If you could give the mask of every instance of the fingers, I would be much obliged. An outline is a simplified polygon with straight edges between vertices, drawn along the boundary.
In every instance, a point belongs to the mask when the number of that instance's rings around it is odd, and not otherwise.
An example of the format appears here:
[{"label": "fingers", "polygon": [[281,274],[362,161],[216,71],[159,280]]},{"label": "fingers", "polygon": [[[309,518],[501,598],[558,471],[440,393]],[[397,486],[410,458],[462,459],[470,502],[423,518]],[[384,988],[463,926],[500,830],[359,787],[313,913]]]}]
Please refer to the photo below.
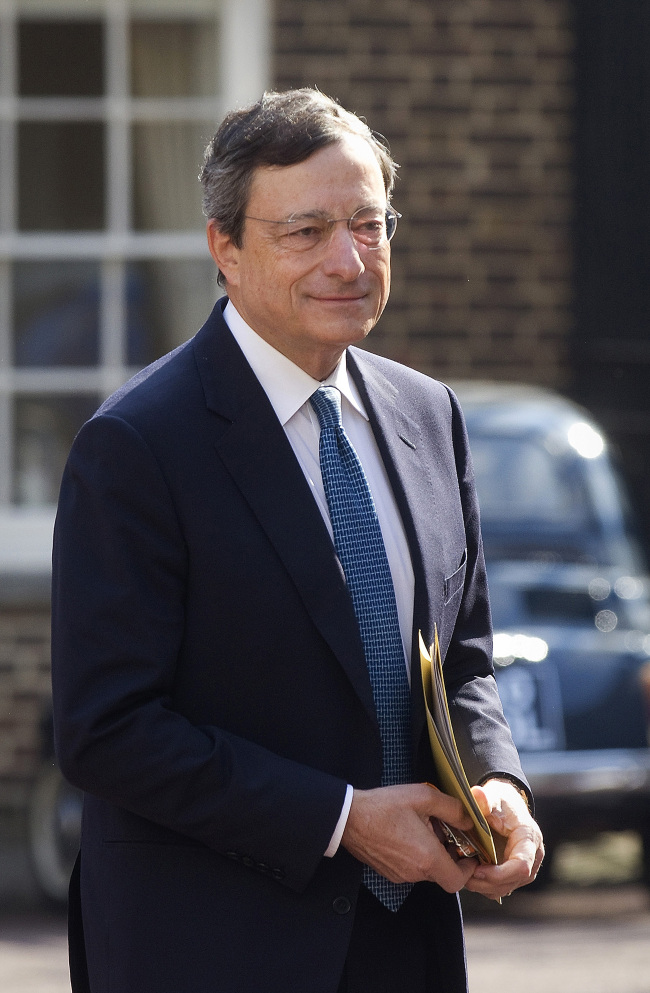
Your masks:
[{"label": "fingers", "polygon": [[436,834],[431,818],[444,820],[462,828],[470,827],[459,802],[424,784],[405,785],[365,791],[354,791],[351,809],[341,843],[357,858],[394,882],[414,882],[425,880],[436,882],[449,893],[462,889],[478,865],[475,859],[454,860]]},{"label": "fingers", "polygon": [[544,859],[545,853],[545,849],[543,843],[538,847],[535,857],[532,874],[533,880],[537,877]]},{"label": "fingers", "polygon": [[446,858],[442,858],[436,868],[436,873],[426,877],[428,881],[435,882],[448,893],[453,893],[465,888],[472,878],[478,864],[477,858],[461,858],[457,861],[451,858],[448,852],[443,848],[443,853]]},{"label": "fingers", "polygon": [[[393,881],[419,882],[424,880],[437,883],[441,888],[450,893],[457,892],[464,887],[477,868],[478,860],[473,858],[456,858],[451,855],[444,843],[439,840],[431,823],[426,826],[427,835],[426,843],[419,848],[414,845],[409,856],[412,860],[403,871],[403,875]],[[390,869],[382,873],[391,879]]]},{"label": "fingers", "polygon": [[490,804],[484,789],[480,786],[475,786],[470,789],[482,813],[486,818],[491,810]]},{"label": "fingers", "polygon": [[441,792],[437,787],[429,783],[417,784],[416,788],[420,791],[421,799],[421,808],[427,816],[434,817],[462,830],[470,830],[472,826],[472,820],[459,800]]},{"label": "fingers", "polygon": [[480,894],[492,900],[497,900],[510,895],[513,891],[530,882],[529,875],[523,863],[510,862],[495,866],[481,866],[466,884],[466,889]]},{"label": "fingers", "polygon": [[505,839],[503,860],[500,866],[479,865],[476,859],[453,859],[436,830],[436,821],[442,821],[460,830],[469,830],[473,824],[460,801],[444,794],[429,784],[413,784],[355,792],[342,843],[354,856],[394,882],[434,881],[448,892],[455,892],[464,887],[493,899],[499,899],[534,879],[543,858],[544,849],[540,830],[519,793],[511,783],[494,780],[473,789],[474,794],[492,829]]},{"label": "fingers", "polygon": [[502,864],[498,866],[480,866],[466,887],[494,899],[509,895],[512,891],[533,881],[538,872],[544,856],[543,840],[539,827],[530,814],[526,804],[516,788],[512,784],[498,780],[491,780],[482,787],[473,787],[473,793],[492,830],[506,838]]}]

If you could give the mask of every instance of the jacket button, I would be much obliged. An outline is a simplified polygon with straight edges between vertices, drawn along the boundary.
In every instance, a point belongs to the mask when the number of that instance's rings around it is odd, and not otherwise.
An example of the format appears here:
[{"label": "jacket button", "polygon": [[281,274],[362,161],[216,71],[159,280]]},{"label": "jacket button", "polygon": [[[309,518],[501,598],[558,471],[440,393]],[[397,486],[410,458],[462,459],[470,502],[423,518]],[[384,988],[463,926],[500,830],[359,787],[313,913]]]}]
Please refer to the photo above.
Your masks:
[{"label": "jacket button", "polygon": [[341,896],[336,898],[333,902],[333,909],[337,914],[342,915],[347,914],[351,908],[351,904],[348,898]]}]

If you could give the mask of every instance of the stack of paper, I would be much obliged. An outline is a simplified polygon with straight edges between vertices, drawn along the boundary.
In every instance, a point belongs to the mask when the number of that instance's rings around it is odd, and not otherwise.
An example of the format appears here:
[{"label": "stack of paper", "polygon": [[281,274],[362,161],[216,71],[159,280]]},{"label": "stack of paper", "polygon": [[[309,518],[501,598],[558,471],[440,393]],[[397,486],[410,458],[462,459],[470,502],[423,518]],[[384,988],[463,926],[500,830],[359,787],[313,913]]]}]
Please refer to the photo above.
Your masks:
[{"label": "stack of paper", "polygon": [[477,856],[482,862],[496,864],[497,858],[492,832],[471,791],[456,744],[450,717],[444,681],[438,638],[436,628],[434,643],[428,651],[420,633],[419,638],[421,669],[429,736],[435,765],[441,787],[444,792],[459,799],[471,818],[474,825],[472,831],[464,832],[443,823],[442,828],[460,855]]}]

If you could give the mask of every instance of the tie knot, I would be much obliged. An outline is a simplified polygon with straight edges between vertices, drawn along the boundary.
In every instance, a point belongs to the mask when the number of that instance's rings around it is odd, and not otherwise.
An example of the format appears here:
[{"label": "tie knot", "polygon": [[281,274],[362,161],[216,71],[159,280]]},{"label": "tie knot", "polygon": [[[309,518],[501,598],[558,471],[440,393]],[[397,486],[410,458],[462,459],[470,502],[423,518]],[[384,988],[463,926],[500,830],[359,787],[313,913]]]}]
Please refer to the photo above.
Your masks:
[{"label": "tie knot", "polygon": [[329,386],[320,387],[311,397],[310,401],[317,415],[322,430],[326,428],[341,426],[341,396],[339,392],[336,388]]}]

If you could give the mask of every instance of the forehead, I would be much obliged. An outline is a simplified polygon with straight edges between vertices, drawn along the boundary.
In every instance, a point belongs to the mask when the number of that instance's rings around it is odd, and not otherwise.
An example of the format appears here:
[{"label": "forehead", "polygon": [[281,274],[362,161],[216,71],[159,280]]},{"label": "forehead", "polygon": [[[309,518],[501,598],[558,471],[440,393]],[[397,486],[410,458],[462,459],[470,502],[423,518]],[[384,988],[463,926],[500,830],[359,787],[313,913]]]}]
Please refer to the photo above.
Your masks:
[{"label": "forehead", "polygon": [[377,159],[369,143],[359,135],[345,135],[338,141],[319,150],[302,162],[288,166],[262,166],[254,172],[247,208],[247,212],[272,219],[283,217],[304,210],[335,211],[334,216],[348,216],[360,207],[370,203],[385,204],[386,196],[383,176]]}]

